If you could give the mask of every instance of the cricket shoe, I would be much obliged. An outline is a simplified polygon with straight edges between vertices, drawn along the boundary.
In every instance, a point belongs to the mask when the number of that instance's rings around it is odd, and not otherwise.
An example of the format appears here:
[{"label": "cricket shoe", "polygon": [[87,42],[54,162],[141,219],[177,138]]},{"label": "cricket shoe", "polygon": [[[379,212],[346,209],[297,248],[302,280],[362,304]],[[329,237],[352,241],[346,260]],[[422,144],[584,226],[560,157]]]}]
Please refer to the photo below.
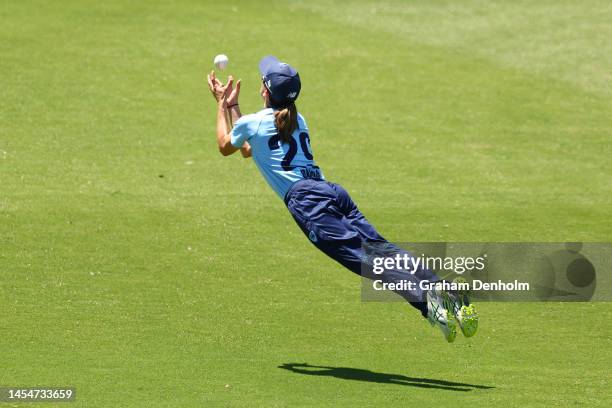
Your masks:
[{"label": "cricket shoe", "polygon": [[[459,325],[462,332],[465,337],[472,337],[477,332],[479,318],[474,305],[470,303],[468,296],[466,291],[458,291],[456,292],[443,292],[441,295],[448,309],[452,311]],[[453,281],[456,283],[466,281],[462,278],[458,278]]]},{"label": "cricket shoe", "polygon": [[432,289],[427,292],[427,318],[432,326],[438,326],[442,332],[447,342],[451,343],[455,340],[457,333],[456,321],[451,311],[446,306],[450,306],[445,299],[437,290]]}]

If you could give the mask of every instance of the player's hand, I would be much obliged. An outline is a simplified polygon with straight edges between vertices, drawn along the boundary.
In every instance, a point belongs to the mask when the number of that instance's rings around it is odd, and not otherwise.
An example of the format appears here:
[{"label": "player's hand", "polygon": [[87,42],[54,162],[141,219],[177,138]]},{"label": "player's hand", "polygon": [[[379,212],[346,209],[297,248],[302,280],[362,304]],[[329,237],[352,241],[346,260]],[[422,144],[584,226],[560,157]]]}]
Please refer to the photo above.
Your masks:
[{"label": "player's hand", "polygon": [[241,80],[237,80],[235,89],[233,86],[233,77],[229,75],[227,86],[226,84],[226,89],[225,93],[227,105],[230,106],[237,105],[238,103],[239,96],[241,84]]},{"label": "player's hand", "polygon": [[211,73],[207,75],[207,80],[209,88],[214,98],[218,102],[223,98],[226,93],[227,85],[225,87],[216,77],[214,71],[211,71]]}]

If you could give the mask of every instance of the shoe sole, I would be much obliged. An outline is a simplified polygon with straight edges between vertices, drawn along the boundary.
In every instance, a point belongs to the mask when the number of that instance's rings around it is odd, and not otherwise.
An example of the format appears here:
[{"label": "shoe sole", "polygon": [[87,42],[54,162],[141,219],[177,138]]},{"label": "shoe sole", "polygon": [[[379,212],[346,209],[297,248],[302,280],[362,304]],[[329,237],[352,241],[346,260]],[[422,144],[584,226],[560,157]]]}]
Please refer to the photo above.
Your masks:
[{"label": "shoe sole", "polygon": [[[473,304],[466,305],[467,294],[465,291],[458,294],[461,307],[455,317],[464,337],[473,337],[478,329],[478,314]],[[454,310],[452,306],[453,302],[446,292],[444,299],[448,306],[447,309]],[[465,282],[465,279],[461,278],[457,278],[454,282],[460,281]]]},{"label": "shoe sole", "polygon": [[459,315],[457,319],[462,332],[465,337],[471,337],[475,335],[477,331],[479,318],[477,313],[473,304],[468,305],[470,306],[465,306],[465,305],[460,308]]},{"label": "shoe sole", "polygon": [[452,318],[448,321],[447,325],[449,329],[449,333],[447,334],[443,332],[444,335],[448,343],[452,343],[455,341],[457,334],[457,330],[455,322],[455,319],[451,317]]},{"label": "shoe sole", "polygon": [[[454,320],[458,323],[462,333],[467,338],[474,336],[476,334],[478,327],[478,322],[479,318],[474,305],[470,304],[469,306],[466,305],[462,305],[458,313],[453,315]],[[445,308],[448,310],[454,310],[453,302],[447,292],[441,292]],[[447,341],[451,342],[455,340],[456,332],[450,341],[447,337]],[[462,297],[466,295],[461,295],[461,303],[463,303]]]}]

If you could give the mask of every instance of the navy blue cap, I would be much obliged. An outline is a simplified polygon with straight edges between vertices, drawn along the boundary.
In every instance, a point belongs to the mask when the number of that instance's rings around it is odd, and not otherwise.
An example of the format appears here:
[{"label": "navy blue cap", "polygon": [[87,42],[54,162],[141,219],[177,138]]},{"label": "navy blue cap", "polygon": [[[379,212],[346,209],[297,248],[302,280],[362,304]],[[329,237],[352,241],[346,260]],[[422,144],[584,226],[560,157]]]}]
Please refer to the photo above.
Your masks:
[{"label": "navy blue cap", "polygon": [[273,56],[266,56],[259,62],[259,68],[263,81],[264,85],[270,93],[270,99],[273,106],[278,108],[282,108],[287,106],[298,98],[301,87],[301,82],[298,72],[288,64],[282,62]]}]

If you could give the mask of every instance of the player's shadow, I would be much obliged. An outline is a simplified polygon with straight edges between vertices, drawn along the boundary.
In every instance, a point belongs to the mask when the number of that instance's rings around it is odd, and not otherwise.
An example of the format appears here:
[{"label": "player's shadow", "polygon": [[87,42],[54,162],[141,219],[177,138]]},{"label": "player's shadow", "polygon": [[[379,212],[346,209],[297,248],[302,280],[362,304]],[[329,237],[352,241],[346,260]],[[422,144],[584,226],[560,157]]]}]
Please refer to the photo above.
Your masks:
[{"label": "player's shadow", "polygon": [[481,385],[471,384],[424,378],[416,378],[398,374],[380,373],[364,369],[344,367],[317,366],[304,363],[286,363],[277,367],[296,373],[315,376],[326,376],[349,380],[353,380],[380,383],[393,384],[424,388],[466,392],[476,389],[490,389],[496,387]]}]

